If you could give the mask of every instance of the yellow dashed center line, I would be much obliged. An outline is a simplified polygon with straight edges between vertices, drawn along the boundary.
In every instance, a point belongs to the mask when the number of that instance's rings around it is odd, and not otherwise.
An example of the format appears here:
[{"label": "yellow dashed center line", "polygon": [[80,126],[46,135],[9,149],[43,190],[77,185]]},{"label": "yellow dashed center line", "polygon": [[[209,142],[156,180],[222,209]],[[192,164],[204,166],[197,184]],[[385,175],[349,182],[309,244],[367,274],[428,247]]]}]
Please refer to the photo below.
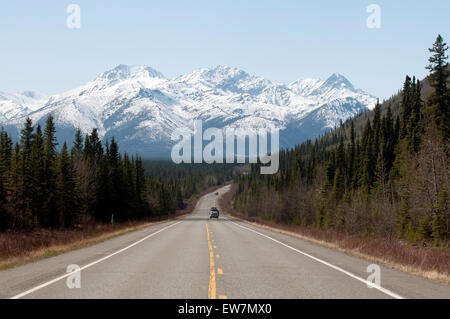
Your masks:
[{"label": "yellow dashed center line", "polygon": [[227,299],[227,296],[221,295],[220,294],[219,299]]},{"label": "yellow dashed center line", "polygon": [[216,254],[216,259],[219,259],[220,257],[220,255],[218,254]]},{"label": "yellow dashed center line", "polygon": [[223,270],[220,268],[218,268],[217,272],[220,276],[221,275],[223,274]]},{"label": "yellow dashed center line", "polygon": [[[208,298],[211,299],[216,299],[216,281],[215,274],[214,259],[214,255],[211,243],[210,237],[210,233],[208,223],[206,223],[206,228],[208,244],[210,256],[210,278],[209,283]],[[216,248],[215,245],[214,248]]]}]

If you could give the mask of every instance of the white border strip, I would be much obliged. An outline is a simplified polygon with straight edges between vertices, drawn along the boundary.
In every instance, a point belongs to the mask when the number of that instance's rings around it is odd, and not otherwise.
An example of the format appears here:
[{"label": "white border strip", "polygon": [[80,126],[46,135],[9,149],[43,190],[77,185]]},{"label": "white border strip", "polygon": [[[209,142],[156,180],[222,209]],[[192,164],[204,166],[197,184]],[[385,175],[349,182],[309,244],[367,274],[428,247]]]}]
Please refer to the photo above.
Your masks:
[{"label": "white border strip", "polygon": [[74,274],[75,273],[88,268],[103,261],[128,249],[136,245],[157,234],[182,222],[183,221],[179,221],[163,228],[137,241],[132,244],[113,253],[86,265],[75,271],[66,274],[49,281],[33,288],[10,298],[11,299],[18,299],[34,292],[52,284]]},{"label": "white border strip", "polygon": [[361,278],[356,275],[341,268],[311,255],[295,248],[264,234],[247,227],[238,224],[234,222],[227,218],[225,218],[234,224],[239,227],[255,233],[259,235],[269,239],[283,246],[303,255],[312,259],[329,267],[345,274],[350,277],[362,282],[396,299],[405,299],[405,298],[387,289],[373,283],[367,280]]}]

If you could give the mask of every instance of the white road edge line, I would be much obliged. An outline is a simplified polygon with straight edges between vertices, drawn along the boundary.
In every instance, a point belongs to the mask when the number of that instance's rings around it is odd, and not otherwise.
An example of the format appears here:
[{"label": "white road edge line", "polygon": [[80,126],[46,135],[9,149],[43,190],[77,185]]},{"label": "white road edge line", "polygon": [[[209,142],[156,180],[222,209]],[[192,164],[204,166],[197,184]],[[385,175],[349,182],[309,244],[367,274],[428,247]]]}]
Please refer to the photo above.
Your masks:
[{"label": "white road edge line", "polygon": [[35,287],[22,293],[12,297],[9,299],[18,299],[34,292],[52,284],[65,278],[72,275],[77,272],[88,268],[103,261],[128,249],[136,245],[157,234],[182,222],[183,221],[179,221],[163,228],[157,231],[152,233],[128,246],[121,249],[109,255],[97,260],[82,267],[78,270],[74,272],[68,273],[42,284]]},{"label": "white road edge line", "polygon": [[358,276],[339,267],[306,253],[295,248],[264,234],[247,227],[238,224],[234,222],[227,218],[225,218],[237,226],[255,233],[259,235],[269,239],[283,246],[303,255],[312,259],[327,266],[345,274],[350,277],[362,282],[390,296],[396,299],[405,299],[405,298],[387,289],[377,285],[371,282],[359,277]]}]

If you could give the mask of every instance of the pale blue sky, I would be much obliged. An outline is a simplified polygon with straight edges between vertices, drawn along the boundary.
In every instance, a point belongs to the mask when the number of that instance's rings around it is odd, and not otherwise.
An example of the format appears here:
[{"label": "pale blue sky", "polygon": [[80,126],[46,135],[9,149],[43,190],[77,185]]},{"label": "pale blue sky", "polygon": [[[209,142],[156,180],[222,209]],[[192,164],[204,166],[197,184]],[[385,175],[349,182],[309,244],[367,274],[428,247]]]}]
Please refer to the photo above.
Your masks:
[{"label": "pale blue sky", "polygon": [[[428,50],[439,32],[450,43],[450,0],[408,1],[404,0],[386,1],[368,0],[325,1],[321,0],[299,1],[235,0],[145,1],[84,1],[70,0],[10,1],[0,0],[0,91],[9,92],[32,90],[44,93],[58,93],[78,86],[94,78],[100,73],[119,64],[145,64],[158,70],[169,78],[188,73],[198,68],[219,65],[233,66],[274,81],[289,83],[299,78],[311,77],[325,79],[334,72],[343,74],[356,86],[382,98],[388,97],[401,87],[405,74],[425,76]],[[68,30],[66,8],[71,2],[81,6],[81,29]],[[373,2],[381,7],[381,29],[367,29],[367,6]]]}]

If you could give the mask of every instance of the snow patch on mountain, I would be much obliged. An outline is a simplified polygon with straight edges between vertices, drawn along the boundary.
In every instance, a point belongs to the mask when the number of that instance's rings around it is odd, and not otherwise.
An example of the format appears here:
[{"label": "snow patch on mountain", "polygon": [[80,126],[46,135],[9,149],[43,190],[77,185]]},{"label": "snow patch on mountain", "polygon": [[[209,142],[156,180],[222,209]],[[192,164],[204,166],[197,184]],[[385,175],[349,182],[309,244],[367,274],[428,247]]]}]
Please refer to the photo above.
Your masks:
[{"label": "snow patch on mountain", "polygon": [[49,97],[46,95],[31,91],[26,91],[19,93],[12,93],[12,94],[0,92],[0,121],[4,122],[14,118],[22,117],[42,107]]},{"label": "snow patch on mountain", "polygon": [[147,66],[132,66],[120,65],[111,70],[104,72],[94,79],[79,87],[50,97],[31,92],[12,94],[0,93],[0,123],[16,136],[28,115],[36,123],[43,123],[48,114],[53,114],[57,126],[63,128],[64,133],[62,137],[70,139],[71,132],[78,128],[87,133],[95,127],[103,138],[115,137],[120,143],[122,149],[132,152],[137,151],[145,156],[166,155],[170,152],[172,132],[177,129],[192,131],[194,119],[202,119],[204,127],[265,128],[279,128],[285,146],[290,146],[317,135],[362,111],[373,108],[376,102],[374,97],[356,88],[341,74],[333,74],[327,80],[301,79],[289,84],[277,83],[235,68],[220,66],[196,70],[189,74],[170,79],[166,78],[163,74]]}]

